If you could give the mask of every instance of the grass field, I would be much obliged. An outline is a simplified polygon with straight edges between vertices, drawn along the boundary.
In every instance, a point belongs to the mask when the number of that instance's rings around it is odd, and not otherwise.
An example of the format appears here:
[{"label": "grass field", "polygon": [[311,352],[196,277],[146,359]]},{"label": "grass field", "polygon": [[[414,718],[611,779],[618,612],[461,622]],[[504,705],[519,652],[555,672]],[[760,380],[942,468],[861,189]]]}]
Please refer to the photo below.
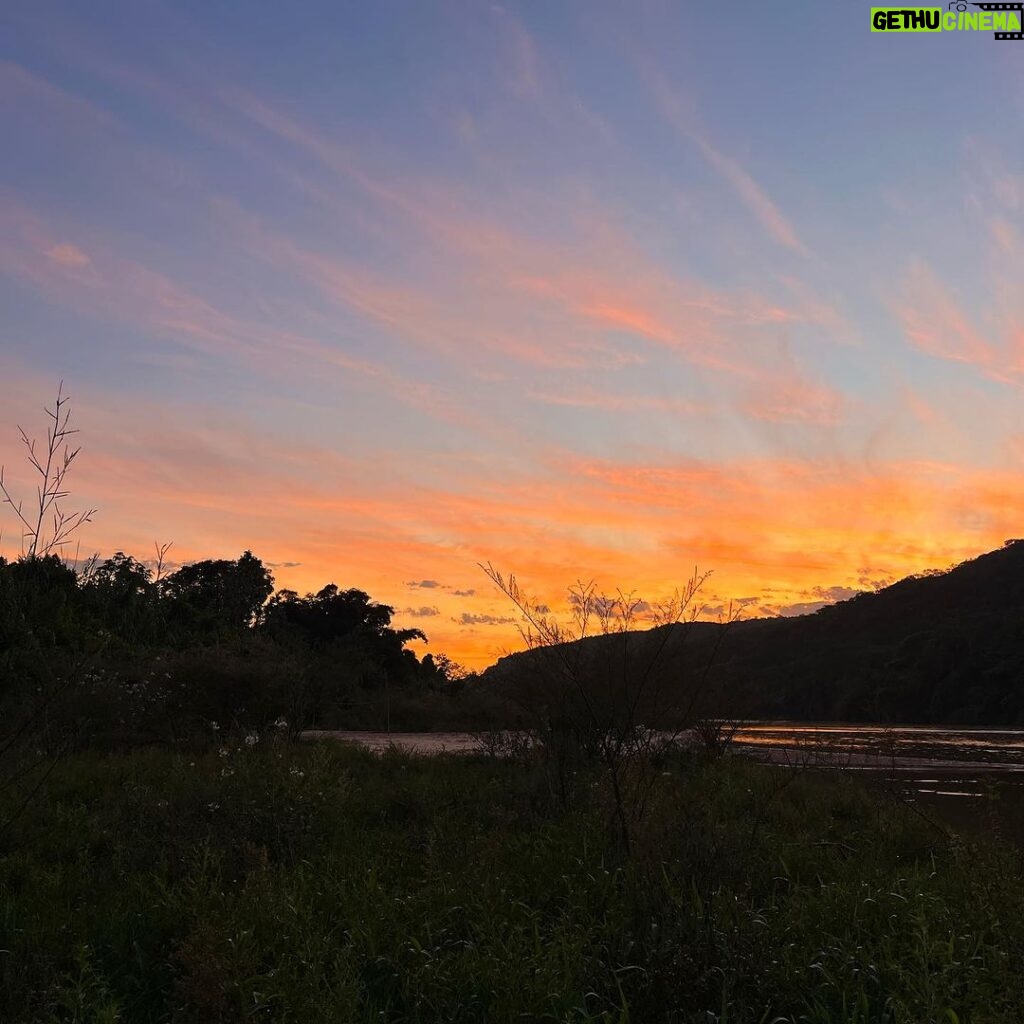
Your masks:
[{"label": "grass field", "polygon": [[532,763],[481,758],[380,756],[325,743],[294,746],[264,739],[250,746],[240,739],[196,756],[159,750],[75,757],[59,765],[3,838],[0,850],[0,1021],[11,1022],[293,1021],[298,1022],[741,1022],[1017,1024],[1024,1018],[1024,883],[1018,851],[945,837],[915,815],[844,778],[801,777],[786,785],[783,770],[731,760],[666,764],[658,799],[627,854],[609,840],[602,786],[581,772],[570,811],[553,803],[542,770]]}]

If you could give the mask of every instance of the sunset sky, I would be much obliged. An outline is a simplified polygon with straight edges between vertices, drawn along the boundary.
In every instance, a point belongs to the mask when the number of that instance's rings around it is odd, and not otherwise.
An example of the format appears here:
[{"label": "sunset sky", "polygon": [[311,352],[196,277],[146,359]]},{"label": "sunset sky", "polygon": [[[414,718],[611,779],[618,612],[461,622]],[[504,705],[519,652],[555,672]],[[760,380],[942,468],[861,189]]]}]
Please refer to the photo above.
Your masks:
[{"label": "sunset sky", "polygon": [[[278,585],[305,591],[332,581],[396,606],[398,624],[423,628],[433,649],[480,668],[517,643],[512,610],[477,566],[489,560],[555,607],[578,577],[657,599],[698,568],[714,571],[704,593],[708,616],[729,600],[748,601],[748,614],[792,614],[917,571],[950,565],[1024,532],[1024,42],[995,42],[989,33],[871,34],[868,4],[854,3],[332,2],[289,4],[11,3],[0,17],[0,457],[13,490],[30,489],[15,425],[43,433],[42,408],[64,378],[84,444],[67,507],[98,506],[81,550],[151,556],[154,541],[173,541],[177,561],[254,552],[273,566]],[[1,550],[18,553],[17,523],[6,514]]]}]

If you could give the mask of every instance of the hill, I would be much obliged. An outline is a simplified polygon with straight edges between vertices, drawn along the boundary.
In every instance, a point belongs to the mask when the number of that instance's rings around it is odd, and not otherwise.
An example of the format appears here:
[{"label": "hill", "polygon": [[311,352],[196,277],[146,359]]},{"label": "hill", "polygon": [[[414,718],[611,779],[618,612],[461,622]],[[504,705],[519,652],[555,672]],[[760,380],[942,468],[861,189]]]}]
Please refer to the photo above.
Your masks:
[{"label": "hill", "polygon": [[[781,719],[1024,725],[1024,541],[1012,540],[1000,548],[944,571],[921,574],[799,617],[748,620],[725,628],[713,622],[674,626],[663,653],[661,669],[680,686],[703,670],[717,641],[706,702],[709,713]],[[528,652],[503,658],[484,674],[484,680],[503,687],[528,670],[535,655]],[[612,649],[614,638],[596,637],[582,641],[587,664],[598,667]],[[663,639],[660,629],[630,635],[635,652],[651,651]]]}]

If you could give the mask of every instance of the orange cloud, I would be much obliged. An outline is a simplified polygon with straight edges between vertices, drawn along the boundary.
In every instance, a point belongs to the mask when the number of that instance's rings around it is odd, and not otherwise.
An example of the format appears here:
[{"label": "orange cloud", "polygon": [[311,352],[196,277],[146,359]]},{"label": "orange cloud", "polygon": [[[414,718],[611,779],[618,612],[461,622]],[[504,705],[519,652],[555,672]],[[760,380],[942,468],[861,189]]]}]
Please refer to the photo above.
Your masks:
[{"label": "orange cloud", "polygon": [[[277,566],[278,583],[306,591],[330,581],[359,587],[402,611],[398,621],[427,626],[432,647],[479,667],[518,642],[512,609],[489,587],[476,563],[487,561],[516,572],[531,591],[554,608],[563,607],[566,584],[593,576],[606,589],[621,584],[650,599],[663,596],[696,565],[715,572],[708,602],[754,596],[754,607],[766,611],[836,597],[833,587],[860,588],[866,579],[891,578],[948,564],[997,545],[1017,532],[1024,509],[1024,481],[1017,466],[986,469],[910,460],[877,465],[847,460],[734,460],[712,465],[699,460],[632,463],[553,454],[515,471],[495,473],[486,465],[432,459],[426,472],[414,475],[410,457],[339,453],[311,445],[297,448],[228,418],[199,427],[193,409],[117,406],[99,393],[74,388],[85,445],[73,484],[73,495],[102,510],[83,538],[84,551],[125,549],[146,558],[155,539],[173,539],[177,559],[234,555],[247,546]],[[0,446],[12,486],[22,485],[13,430]],[[410,604],[408,580],[444,581],[430,591],[430,605]],[[20,398],[9,408],[30,427],[34,411]],[[424,619],[424,606],[439,612]]]}]

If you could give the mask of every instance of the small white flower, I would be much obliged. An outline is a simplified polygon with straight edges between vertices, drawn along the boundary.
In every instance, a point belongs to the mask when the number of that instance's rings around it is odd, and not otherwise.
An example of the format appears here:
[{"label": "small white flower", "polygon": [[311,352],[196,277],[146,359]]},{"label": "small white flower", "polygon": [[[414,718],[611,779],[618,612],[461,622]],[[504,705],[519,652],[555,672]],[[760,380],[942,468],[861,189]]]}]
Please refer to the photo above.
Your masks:
[{"label": "small white flower", "polygon": [[246,746],[251,748],[257,744],[259,740],[258,733],[254,732],[246,734],[245,741]]},{"label": "small white flower", "polygon": [[274,723],[274,727],[281,729],[287,728],[288,723],[284,717],[279,717]]},{"label": "small white flower", "polygon": [[211,729],[215,732],[219,731],[220,727],[216,721],[211,721],[210,724]]}]

